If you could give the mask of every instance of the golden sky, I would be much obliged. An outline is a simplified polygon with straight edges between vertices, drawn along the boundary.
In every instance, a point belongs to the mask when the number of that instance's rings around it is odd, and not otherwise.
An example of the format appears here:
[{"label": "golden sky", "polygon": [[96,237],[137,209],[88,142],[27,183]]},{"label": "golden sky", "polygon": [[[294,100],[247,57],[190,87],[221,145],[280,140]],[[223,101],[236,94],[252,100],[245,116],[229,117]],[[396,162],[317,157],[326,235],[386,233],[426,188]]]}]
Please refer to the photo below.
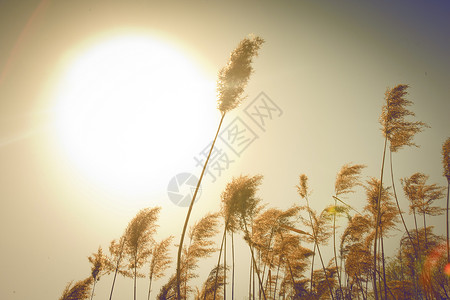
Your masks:
[{"label": "golden sky", "polygon": [[[111,240],[120,237],[128,222],[142,207],[161,205],[159,237],[173,234],[178,241],[186,209],[175,205],[168,198],[167,187],[171,178],[181,172],[201,173],[196,161],[212,138],[220,118],[214,98],[214,85],[218,70],[224,66],[230,53],[242,38],[253,32],[266,40],[253,64],[255,71],[245,92],[248,96],[242,106],[228,115],[224,126],[243,125],[252,133],[248,146],[232,150],[223,140],[218,146],[234,161],[220,174],[205,176],[202,194],[195,206],[191,222],[205,213],[218,210],[220,193],[233,176],[262,174],[264,178],[260,193],[263,200],[271,206],[286,208],[300,201],[295,188],[300,173],[308,174],[313,191],[312,206],[319,211],[331,203],[335,177],[341,166],[349,162],[367,164],[363,177],[379,177],[383,140],[378,121],[386,88],[402,83],[410,85],[408,99],[412,100],[416,118],[432,126],[414,138],[420,148],[407,148],[394,155],[397,179],[419,171],[430,175],[430,182],[444,185],[440,152],[443,143],[450,134],[450,58],[450,5],[440,1],[196,1],[83,1],[0,1],[0,202],[1,253],[0,260],[0,299],[54,299],[59,297],[66,283],[86,277],[90,270],[86,257],[95,251],[100,244],[105,250]],[[84,162],[89,165],[99,162],[116,181],[105,184],[79,164],[71,151],[79,154],[79,150],[68,149],[58,133],[61,129],[58,94],[75,61],[93,49],[109,41],[131,36],[156,42],[183,57],[203,81],[206,93],[197,98],[188,92],[195,84],[161,87],[162,78],[184,76],[175,69],[164,76],[162,68],[132,75],[130,83],[148,76],[148,89],[130,98],[149,97],[152,122],[143,134],[155,137],[144,146],[149,159],[137,164],[142,168],[121,178],[120,159],[115,166],[98,153],[99,160]],[[251,112],[262,96],[272,105],[272,119],[252,119]],[[150,183],[137,193],[113,185],[119,180],[141,175],[140,180]],[[117,288],[117,299],[128,296],[132,286],[129,280],[120,279]],[[148,49],[148,60],[165,62],[160,51]],[[105,277],[98,285],[98,295],[108,290],[110,279]],[[113,74],[124,72],[111,61],[102,57]],[[83,86],[76,97],[87,97],[94,92]],[[92,144],[77,144],[82,149],[95,148],[98,140],[94,134]],[[361,210],[364,201],[352,196],[348,199]],[[120,93],[116,86],[109,86],[100,92]],[[120,120],[114,121],[114,134],[122,131]],[[99,74],[90,81],[96,87],[102,79]],[[114,157],[114,151],[104,150],[104,157]],[[119,115],[133,115],[119,106]],[[91,133],[88,121],[79,123]],[[155,284],[154,295],[158,292],[162,279]],[[86,68],[84,78],[96,71]],[[241,265],[249,264],[246,255]],[[242,251],[249,251],[242,242]],[[444,223],[436,219],[434,225]],[[362,189],[356,195],[364,196]]]}]

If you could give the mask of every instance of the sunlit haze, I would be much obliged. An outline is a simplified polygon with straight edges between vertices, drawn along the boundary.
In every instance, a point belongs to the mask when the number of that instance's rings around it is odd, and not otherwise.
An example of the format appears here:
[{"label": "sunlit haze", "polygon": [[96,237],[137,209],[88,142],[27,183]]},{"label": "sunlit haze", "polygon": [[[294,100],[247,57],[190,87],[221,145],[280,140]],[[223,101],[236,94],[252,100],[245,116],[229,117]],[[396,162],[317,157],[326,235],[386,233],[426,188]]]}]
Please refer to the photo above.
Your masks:
[{"label": "sunlit haze", "polygon": [[[274,280],[279,266],[276,294],[284,283],[286,300],[295,292],[281,247],[274,247],[280,232],[296,241],[299,265],[295,279],[309,293],[315,292],[310,285],[311,267],[319,276],[323,270],[319,257],[312,259],[314,231],[300,219],[309,220],[306,207],[330,217],[321,228],[336,233],[336,245],[359,211],[370,226],[361,231],[362,237],[345,240],[346,252],[335,251],[332,234],[319,245],[325,265],[341,268],[343,288],[352,285],[353,299],[373,299],[373,274],[354,274],[371,269],[354,260],[363,257],[367,266],[372,266],[375,222],[367,206],[369,202],[365,187],[381,177],[382,162],[385,157],[383,185],[393,192],[393,182],[406,227],[420,241],[420,256],[407,246],[410,239],[400,218],[377,237],[385,255],[391,292],[400,293],[399,285],[420,294],[418,277],[393,278],[411,265],[418,268],[417,273],[449,274],[448,268],[435,263],[446,256],[446,195],[432,201],[429,211],[422,213],[427,204],[411,200],[403,188],[406,179],[420,171],[427,184],[447,188],[447,179],[443,175],[443,144],[450,135],[450,2],[410,0],[234,1],[79,0],[75,1],[31,0],[27,1],[0,1],[0,218],[0,300],[59,299],[68,283],[93,278],[88,258],[101,246],[104,254],[110,254],[109,244],[125,235],[128,224],[142,209],[160,207],[155,225],[148,231],[149,245],[173,236],[167,248],[171,261],[161,278],[153,279],[150,298],[154,300],[176,271],[177,250],[190,201],[217,131],[218,135],[189,220],[183,250],[197,242],[189,237],[191,227],[209,213],[221,212],[221,194],[235,177],[262,175],[256,194],[263,208],[260,212],[304,206],[292,220],[292,230],[276,228],[267,248],[275,251],[273,265],[265,264],[262,243],[255,243],[253,250],[263,258],[258,264],[266,284],[270,269]],[[407,85],[405,99],[412,102],[406,121],[427,123],[411,139],[419,147],[406,145],[392,154],[392,182],[388,141],[385,156],[381,117],[386,91],[403,84]],[[250,279],[251,251],[242,226],[234,233],[235,269],[234,299],[248,299],[249,285],[259,290],[257,275]],[[187,299],[193,299],[217,263],[225,219],[220,216],[211,239],[211,256],[198,258],[198,267],[192,266]],[[360,185],[352,186],[352,192],[339,195],[352,209],[335,205],[335,177],[345,164],[361,164]],[[222,115],[218,108],[217,78],[222,74],[230,90],[243,88],[241,105],[226,113],[218,132]],[[134,299],[134,278],[117,275],[112,299]],[[109,299],[115,272],[109,272],[96,281],[93,299]],[[149,260],[138,271],[147,277],[137,279],[137,299],[148,299]],[[225,258],[229,267],[226,298],[231,299],[232,236],[227,235]],[[310,189],[308,206],[297,190],[301,173],[307,175]],[[367,241],[368,256],[347,254],[361,240]],[[253,52],[239,43],[258,37],[264,39]],[[130,252],[128,248],[123,269],[133,274]],[[252,67],[247,86],[240,81],[248,70],[241,65]],[[404,269],[398,255],[414,258]],[[389,213],[399,213],[393,196]],[[238,45],[237,62],[228,63]],[[353,259],[355,272],[351,274],[346,264]],[[439,277],[446,285],[450,291],[450,277]],[[238,56],[243,53],[252,57],[251,63]],[[215,228],[211,221],[202,233]],[[260,216],[254,212],[246,221]],[[258,225],[248,224],[257,233]],[[335,280],[334,292],[341,289]],[[229,73],[219,73],[227,65]]]}]

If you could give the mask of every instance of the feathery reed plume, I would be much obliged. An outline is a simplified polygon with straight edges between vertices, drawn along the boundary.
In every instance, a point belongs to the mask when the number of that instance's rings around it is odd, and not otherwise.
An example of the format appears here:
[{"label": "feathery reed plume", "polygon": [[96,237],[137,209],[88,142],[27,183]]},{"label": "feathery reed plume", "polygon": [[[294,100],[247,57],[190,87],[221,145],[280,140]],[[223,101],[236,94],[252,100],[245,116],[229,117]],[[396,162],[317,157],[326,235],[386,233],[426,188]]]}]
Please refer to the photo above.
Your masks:
[{"label": "feathery reed plume", "polygon": [[392,152],[396,152],[404,146],[417,146],[412,140],[415,134],[423,131],[423,127],[430,127],[423,122],[418,121],[412,122],[405,120],[405,117],[410,116],[416,116],[413,112],[408,110],[406,107],[412,105],[412,101],[406,99],[408,85],[404,84],[400,84],[395,87],[386,91],[385,96],[386,103],[382,108],[382,112],[380,118],[380,122],[382,126],[382,131],[384,135],[390,141],[390,148]]},{"label": "feathery reed plume", "polygon": [[443,160],[442,158],[444,172],[443,174],[447,179],[447,192],[446,213],[446,226],[447,248],[447,263],[450,263],[450,243],[449,222],[449,209],[450,179],[450,136],[444,143],[442,148],[442,152]]},{"label": "feathery reed plume", "polygon": [[359,175],[361,174],[362,169],[367,166],[360,164],[353,165],[349,164],[345,164],[341,169],[337,175],[335,183],[335,195],[338,196],[349,193],[354,193],[353,188],[360,183]]},{"label": "feathery reed plume", "polygon": [[169,247],[174,237],[171,236],[154,245],[151,251],[152,253],[152,257],[150,262],[149,277],[148,300],[150,300],[151,289],[152,285],[152,279],[158,279],[164,276],[164,272],[169,266],[172,261],[171,257],[169,255]]},{"label": "feathery reed plume", "polygon": [[187,299],[191,289],[188,285],[188,280],[199,276],[194,271],[198,266],[199,259],[203,259],[208,257],[217,250],[215,246],[215,242],[212,240],[218,232],[219,218],[219,213],[208,213],[192,226],[188,232],[189,242],[189,247],[184,251],[182,259],[183,266],[184,288],[184,298]]},{"label": "feathery reed plume", "polygon": [[301,174],[299,177],[299,185],[297,186],[297,190],[300,196],[304,199],[309,195],[309,193],[308,178],[305,174]]},{"label": "feathery reed plume", "polygon": [[130,222],[125,232],[125,246],[124,251],[128,258],[129,263],[128,268],[133,271],[134,285],[134,299],[136,299],[136,291],[137,277],[144,277],[144,275],[137,272],[144,264],[151,253],[150,246],[153,242],[153,234],[156,232],[158,215],[161,209],[159,206],[154,208],[150,208],[142,209]]},{"label": "feathery reed plume", "polygon": [[197,300],[210,300],[218,298],[219,299],[223,299],[224,279],[223,275],[225,271],[223,265],[220,265],[213,268],[210,272],[205,282],[204,283],[201,291],[197,291],[197,296],[194,298]]},{"label": "feathery reed plume", "polygon": [[242,175],[236,178],[233,178],[231,182],[227,184],[222,196],[229,204],[229,211],[231,215],[236,216],[239,223],[240,229],[244,232],[244,237],[250,249],[252,257],[253,266],[256,272],[261,290],[263,294],[263,298],[266,299],[264,289],[259,271],[257,267],[253,249],[251,236],[248,227],[252,222],[253,218],[260,209],[259,204],[261,200],[255,195],[262,180],[262,175],[256,175],[252,177]]},{"label": "feathery reed plume", "polygon": [[107,258],[103,255],[102,248],[99,246],[97,253],[95,253],[91,256],[87,258],[92,265],[91,270],[91,276],[93,280],[93,286],[91,296],[90,300],[91,299],[92,300],[94,293],[96,282],[100,280],[100,278],[103,274],[108,272],[105,267],[106,267],[106,262]]},{"label": "feathery reed plume", "polygon": [[428,180],[429,176],[419,172],[412,174],[410,178],[404,178],[400,181],[402,181],[403,187],[405,194],[412,204],[410,206],[414,213],[417,208],[418,212],[422,214],[424,227],[425,231],[425,249],[428,249],[427,236],[426,215],[436,216],[441,215],[444,211],[444,209],[438,206],[433,206],[433,201],[443,198],[445,188],[438,186],[435,184],[427,185],[426,182]]},{"label": "feathery reed plume", "polygon": [[243,93],[253,69],[251,65],[252,59],[258,55],[258,51],[264,41],[263,39],[257,36],[252,36],[242,40],[234,51],[230,55],[229,61],[227,65],[219,71],[217,84],[218,104],[218,108],[223,114],[233,109],[239,105],[243,99],[241,94]]},{"label": "feathery reed plume", "polygon": [[189,206],[182,232],[178,248],[177,261],[177,272],[176,276],[177,288],[177,300],[181,300],[180,279],[181,258],[184,239],[192,209],[194,203],[205,171],[208,163],[226,113],[238,106],[242,100],[241,96],[251,74],[253,69],[251,65],[253,57],[257,56],[259,49],[264,41],[261,37],[254,37],[246,38],[240,42],[236,49],[231,53],[228,65],[219,71],[217,84],[218,102],[218,108],[222,115],[213,141],[208,155],[204,165],[195,190]]},{"label": "feathery reed plume", "polygon": [[443,174],[447,179],[450,184],[450,138],[449,136],[443,145],[442,149],[442,153],[443,159],[442,158],[444,172]]},{"label": "feathery reed plume", "polygon": [[65,288],[62,295],[59,299],[60,300],[84,300],[89,298],[89,296],[93,279],[92,277],[88,277],[90,278],[76,282],[72,287],[72,282],[69,282]]}]

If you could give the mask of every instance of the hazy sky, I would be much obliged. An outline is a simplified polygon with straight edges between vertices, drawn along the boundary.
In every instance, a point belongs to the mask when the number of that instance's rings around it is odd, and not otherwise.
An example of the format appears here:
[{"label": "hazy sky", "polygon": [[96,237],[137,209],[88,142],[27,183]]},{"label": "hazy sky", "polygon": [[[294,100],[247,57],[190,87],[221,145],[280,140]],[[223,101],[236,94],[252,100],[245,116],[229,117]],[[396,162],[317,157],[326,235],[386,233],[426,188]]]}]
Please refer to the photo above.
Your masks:
[{"label": "hazy sky", "polygon": [[[430,175],[430,182],[444,185],[446,181],[442,175],[441,146],[450,133],[450,18],[450,4],[446,1],[177,1],[30,1],[0,1],[0,202],[1,253],[0,262],[0,299],[57,299],[68,281],[86,278],[91,270],[86,258],[101,245],[105,250],[112,239],[119,238],[131,218],[143,207],[162,206],[158,239],[173,234],[178,242],[186,209],[175,205],[169,199],[167,190],[170,179],[181,172],[200,173],[194,157],[199,158],[215,132],[219,117],[213,92],[208,102],[188,97],[182,91],[172,98],[164,98],[166,110],[160,110],[152,93],[160,83],[156,74],[149,82],[148,99],[153,109],[152,126],[146,129],[149,137],[162,132],[162,137],[147,144],[149,158],[137,172],[150,184],[138,193],[126,192],[104,184],[80,167],[57,133],[58,103],[56,95],[73,62],[93,48],[112,39],[132,35],[159,41],[187,58],[206,81],[214,84],[218,70],[226,63],[229,54],[241,39],[253,32],[266,40],[254,65],[255,71],[246,90],[248,97],[240,108],[227,115],[224,128],[238,124],[247,128],[251,142],[234,151],[222,140],[218,145],[233,161],[214,181],[212,176],[205,176],[202,194],[194,209],[190,224],[207,212],[219,210],[220,193],[233,176],[262,174],[264,178],[259,195],[271,207],[286,208],[300,201],[295,186],[301,173],[308,174],[313,192],[311,199],[314,208],[320,210],[331,203],[335,177],[342,165],[349,162],[367,164],[363,177],[379,176],[383,141],[378,120],[386,89],[401,83],[410,84],[408,99],[413,100],[416,118],[432,126],[414,138],[421,148],[407,148],[394,155],[395,175],[398,179],[419,171]],[[272,118],[260,126],[249,115],[261,92],[274,109]],[[132,281],[119,277],[116,298],[123,299],[132,293]],[[105,297],[111,283],[111,277],[104,277],[96,287],[98,298]],[[361,210],[365,200],[364,191],[360,189],[347,200]],[[239,241],[243,257],[239,264],[244,273],[248,265],[248,248]],[[399,243],[394,237],[384,244],[393,252]],[[202,282],[216,258],[203,265]],[[155,297],[166,278],[156,282],[152,292]],[[238,299],[245,297],[246,285],[238,286]],[[138,283],[144,297],[147,282],[143,280]],[[112,164],[106,167],[112,175],[119,168]],[[445,223],[442,217],[432,221],[433,225]],[[94,148],[94,144],[79,146],[83,149]],[[122,72],[113,65],[111,73]],[[406,211],[406,203],[402,195],[401,202]],[[155,60],[156,52],[147,55]],[[177,91],[178,86],[165,88]],[[95,77],[91,85],[98,86]],[[92,91],[80,91],[82,96]]]}]

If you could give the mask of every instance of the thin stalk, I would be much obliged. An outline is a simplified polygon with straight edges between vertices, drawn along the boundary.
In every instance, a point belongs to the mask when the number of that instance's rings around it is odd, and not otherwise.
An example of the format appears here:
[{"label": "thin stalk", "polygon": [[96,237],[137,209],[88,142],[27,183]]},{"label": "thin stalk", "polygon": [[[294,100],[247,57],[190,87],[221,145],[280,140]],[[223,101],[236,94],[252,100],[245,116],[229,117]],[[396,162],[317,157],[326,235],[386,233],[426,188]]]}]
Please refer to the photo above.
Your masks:
[{"label": "thin stalk", "polygon": [[349,208],[356,212],[357,213],[361,215],[362,215],[359,211],[354,208],[340,199],[336,196],[332,196],[334,199],[340,202],[345,205]]},{"label": "thin stalk", "polygon": [[151,289],[152,283],[152,277],[151,275],[149,283],[148,296],[148,300],[150,300]]},{"label": "thin stalk", "polygon": [[[418,228],[416,215],[414,206],[413,209],[413,213],[415,225],[416,232],[416,236],[418,249],[419,255],[421,255],[420,240],[419,237],[419,233]],[[419,260],[419,257],[418,258]]]},{"label": "thin stalk", "polygon": [[425,238],[425,252],[428,248],[427,234],[426,219],[426,215],[424,210],[423,215],[424,230]]},{"label": "thin stalk", "polygon": [[392,184],[394,197],[396,201],[396,203],[400,217],[401,217],[402,223],[405,229],[412,246],[414,246],[413,247],[416,257],[418,257],[418,254],[417,249],[416,249],[409,231],[407,227],[401,210],[400,207],[396,192],[394,178],[393,172],[392,155],[392,151],[390,151],[390,171]]},{"label": "thin stalk", "polygon": [[93,298],[95,288],[97,280],[95,279],[97,278],[94,278],[93,289],[92,288],[91,298],[90,299],[92,300]]},{"label": "thin stalk", "polygon": [[136,283],[137,275],[137,250],[135,254],[134,265],[134,300],[136,300],[136,289],[137,281]]},{"label": "thin stalk", "polygon": [[[339,271],[339,269],[337,261],[336,241],[336,211],[333,215],[333,241],[334,259],[337,272],[338,279],[340,292],[341,296],[343,295],[342,285],[341,281],[341,277]],[[335,203],[335,208],[337,204],[337,203],[335,198],[334,197]]]},{"label": "thin stalk", "polygon": [[313,252],[312,259],[311,268],[310,285],[310,292],[312,295],[313,281],[313,276],[314,266],[314,262],[316,250],[316,243],[314,242]]},{"label": "thin stalk", "polygon": [[388,299],[387,294],[387,284],[386,279],[385,264],[384,247],[383,230],[382,232],[383,227],[381,227],[380,230],[381,247],[382,255],[382,259],[383,277],[384,291],[385,299]]},{"label": "thin stalk", "polygon": [[313,232],[314,242],[317,247],[318,252],[319,256],[322,266],[324,273],[325,279],[327,283],[332,300],[334,300],[333,292],[330,284],[327,278],[327,273],[325,268],[320,250],[320,248],[317,239],[317,235],[314,228],[314,224],[312,218],[309,206],[309,202],[307,197],[305,197],[307,204],[309,216],[311,224],[311,227]]},{"label": "thin stalk", "polygon": [[181,293],[180,286],[181,280],[180,276],[181,258],[182,251],[184,239],[188,224],[190,216],[200,185],[209,160],[216,141],[222,124],[224,118],[227,113],[223,113],[214,139],[212,144],[207,158],[204,165],[198,182],[188,210],[188,211],[183,228],[178,248],[177,261],[176,277],[177,289],[177,300],[181,300]]},{"label": "thin stalk", "polygon": [[334,300],[334,298],[331,286],[327,277],[327,275],[323,260],[320,250],[320,248],[318,244],[317,243],[317,248],[319,256],[323,269],[325,277],[325,279],[329,288],[330,292],[331,298]]},{"label": "thin stalk", "polygon": [[279,272],[281,264],[281,258],[280,256],[279,262],[277,267],[277,271],[275,280],[274,293],[273,299],[277,298],[276,297],[276,292],[278,280]]},{"label": "thin stalk", "polygon": [[447,244],[447,262],[450,263],[450,251],[449,232],[449,203],[450,185],[450,180],[448,180],[447,195],[447,200],[446,219],[446,226]]},{"label": "thin stalk", "polygon": [[[264,300],[266,300],[266,296],[262,284],[259,272],[257,267],[253,249],[250,244],[250,241],[248,242],[251,253],[253,264],[254,264],[254,268],[258,277],[259,283],[259,285],[262,290],[262,292]],[[248,237],[249,237],[249,233],[246,222],[244,221],[245,232],[247,236]]]},{"label": "thin stalk", "polygon": [[251,294],[252,280],[252,274],[253,264],[251,258],[249,259],[251,260],[250,263],[249,280],[249,298],[248,298],[249,300],[253,298],[251,298],[252,292]]},{"label": "thin stalk", "polygon": [[227,244],[226,229],[225,227],[224,244],[224,292],[224,300],[226,300],[226,277],[227,269],[226,258],[226,254]]},{"label": "thin stalk", "polygon": [[[363,286],[362,287],[361,279],[359,279],[359,278],[356,274],[357,284],[359,284],[360,290],[361,288],[361,292],[363,299],[363,300],[367,300],[366,299]],[[359,294],[358,292],[358,296],[359,298]]]},{"label": "thin stalk", "polygon": [[234,300],[234,282],[235,264],[234,245],[234,238],[233,231],[231,231],[232,250],[232,300]]},{"label": "thin stalk", "polygon": [[[219,253],[215,278],[215,285],[213,297],[214,300],[216,299],[216,294],[217,286],[218,276],[220,261],[223,248],[226,232],[226,224],[224,230],[224,231],[221,243],[221,247]],[[204,300],[206,300],[206,293],[205,291]]]},{"label": "thin stalk", "polygon": [[384,143],[384,147],[382,159],[381,173],[380,178],[380,183],[378,199],[377,204],[377,212],[375,228],[374,247],[374,259],[373,264],[374,268],[373,273],[373,288],[374,292],[375,300],[379,299],[378,295],[376,278],[377,274],[377,249],[378,229],[380,221],[381,201],[383,177],[385,161],[386,152],[387,144],[387,134],[385,137]]},{"label": "thin stalk", "polygon": [[122,256],[123,250],[125,243],[125,238],[123,238],[123,241],[122,241],[120,253],[118,258],[115,270],[115,272],[111,289],[109,300],[113,299],[112,298],[113,291],[115,284],[116,278],[118,271],[119,266]]},{"label": "thin stalk", "polygon": [[[288,266],[292,281],[293,286],[293,290],[296,291],[295,282],[293,273],[292,269],[288,256],[286,256],[286,261]],[[280,235],[283,242],[283,236],[281,232],[280,231]]]}]

